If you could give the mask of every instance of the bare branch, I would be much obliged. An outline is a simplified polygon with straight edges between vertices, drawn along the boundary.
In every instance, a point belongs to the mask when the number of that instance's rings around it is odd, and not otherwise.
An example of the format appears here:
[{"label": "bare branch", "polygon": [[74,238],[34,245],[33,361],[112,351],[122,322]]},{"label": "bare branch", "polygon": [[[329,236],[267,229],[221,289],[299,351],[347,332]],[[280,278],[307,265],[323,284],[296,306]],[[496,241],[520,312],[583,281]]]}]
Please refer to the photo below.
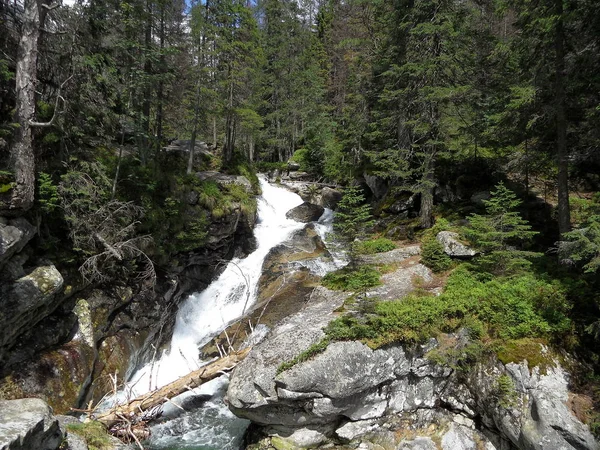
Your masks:
[{"label": "bare branch", "polygon": [[[47,127],[52,126],[58,115],[62,114],[65,110],[58,112],[58,107],[59,101],[62,101],[63,109],[66,104],[66,100],[60,95],[63,87],[74,75],[71,75],[60,85],[58,91],[55,103],[53,115],[50,121],[46,122],[39,122],[29,121],[29,125],[33,127]],[[45,6],[47,5],[42,5]]]}]

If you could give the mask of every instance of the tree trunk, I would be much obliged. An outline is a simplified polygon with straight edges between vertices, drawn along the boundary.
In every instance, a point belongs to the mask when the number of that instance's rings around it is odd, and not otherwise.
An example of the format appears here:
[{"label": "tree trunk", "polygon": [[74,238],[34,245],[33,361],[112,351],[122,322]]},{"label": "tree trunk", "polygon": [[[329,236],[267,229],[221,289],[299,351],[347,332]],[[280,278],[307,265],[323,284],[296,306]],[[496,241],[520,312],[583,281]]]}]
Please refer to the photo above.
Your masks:
[{"label": "tree trunk", "polygon": [[427,229],[433,227],[433,194],[435,186],[434,171],[434,157],[435,150],[432,150],[431,154],[426,156],[426,160],[424,163],[423,169],[424,173],[421,182],[420,221],[421,227]]},{"label": "tree trunk", "polygon": [[109,427],[121,421],[121,416],[129,419],[146,411],[164,403],[177,396],[187,391],[195,388],[230,371],[241,361],[246,357],[251,348],[246,349],[219,359],[210,364],[199,369],[159,389],[143,395],[123,405],[118,406],[96,417],[96,419]]},{"label": "tree trunk", "polygon": [[14,122],[18,124],[10,151],[11,164],[15,177],[15,183],[11,195],[10,204],[1,208],[13,212],[23,212],[30,209],[34,201],[35,181],[35,158],[34,154],[31,124],[34,120],[35,112],[35,90],[37,78],[37,66],[38,42],[42,20],[40,16],[40,4],[35,0],[24,0],[24,7],[23,20],[17,56],[16,71],[16,100]]},{"label": "tree trunk", "polygon": [[567,122],[565,110],[566,96],[564,83],[565,63],[564,35],[563,22],[563,9],[562,0],[555,0],[557,21],[555,35],[555,50],[556,54],[555,67],[556,133],[556,144],[558,171],[558,206],[557,208],[559,232],[561,236],[570,230],[570,210],[569,203],[568,170],[567,129]]}]

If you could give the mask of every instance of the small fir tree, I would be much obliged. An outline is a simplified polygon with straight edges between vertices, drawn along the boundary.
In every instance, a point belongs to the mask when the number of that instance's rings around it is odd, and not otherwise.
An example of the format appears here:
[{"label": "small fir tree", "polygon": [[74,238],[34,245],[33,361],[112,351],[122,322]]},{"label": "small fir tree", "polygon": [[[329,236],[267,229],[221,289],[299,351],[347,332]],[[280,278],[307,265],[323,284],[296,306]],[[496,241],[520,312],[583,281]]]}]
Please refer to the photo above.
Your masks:
[{"label": "small fir tree", "polygon": [[479,262],[495,271],[508,271],[529,265],[528,261],[523,258],[526,253],[518,249],[523,243],[532,239],[538,233],[532,230],[527,221],[522,218],[517,210],[521,202],[514,193],[501,182],[496,186],[496,190],[491,192],[491,199],[484,202],[486,209],[486,215],[473,214],[469,217],[470,227],[465,230],[465,235],[482,253]]},{"label": "small fir tree", "polygon": [[369,204],[365,202],[365,198],[360,188],[356,187],[350,187],[345,189],[343,196],[339,203],[335,216],[334,228],[336,232],[344,238],[351,240],[364,235],[367,228],[371,227],[374,223],[371,208]]}]

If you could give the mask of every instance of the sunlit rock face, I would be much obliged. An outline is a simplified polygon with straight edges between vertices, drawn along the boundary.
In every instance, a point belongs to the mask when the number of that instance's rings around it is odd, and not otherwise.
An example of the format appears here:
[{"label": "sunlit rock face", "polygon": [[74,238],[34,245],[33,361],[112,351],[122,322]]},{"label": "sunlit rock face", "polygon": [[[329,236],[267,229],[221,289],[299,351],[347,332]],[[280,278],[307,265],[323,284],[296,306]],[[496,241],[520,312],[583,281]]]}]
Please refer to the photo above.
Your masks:
[{"label": "sunlit rock face", "polygon": [[[281,321],[233,372],[227,396],[229,407],[237,415],[258,424],[262,439],[255,439],[253,449],[273,447],[295,449],[313,448],[410,449],[441,449],[449,450],[486,449],[593,450],[599,448],[589,430],[568,408],[568,375],[550,355],[547,368],[528,368],[527,362],[505,365],[491,357],[475,364],[468,372],[458,370],[449,362],[433,355],[449,349],[459,349],[469,344],[468,332],[460,332],[414,346],[390,345],[375,350],[358,341],[330,342],[324,351],[316,352],[294,364],[288,363],[325,337],[323,330],[350,295],[317,287],[301,310]],[[417,261],[418,248],[407,248],[376,256],[385,261],[397,257],[396,268],[388,278],[382,277],[383,284],[364,294],[400,298],[428,279],[430,275]]]}]

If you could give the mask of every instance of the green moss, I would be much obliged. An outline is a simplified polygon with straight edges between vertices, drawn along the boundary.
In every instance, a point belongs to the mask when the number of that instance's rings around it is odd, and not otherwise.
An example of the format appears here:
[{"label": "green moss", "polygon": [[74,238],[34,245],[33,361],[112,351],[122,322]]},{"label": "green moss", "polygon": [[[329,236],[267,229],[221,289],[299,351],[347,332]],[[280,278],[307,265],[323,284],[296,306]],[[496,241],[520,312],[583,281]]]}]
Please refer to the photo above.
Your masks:
[{"label": "green moss", "polygon": [[0,194],[6,193],[14,188],[15,184],[11,182],[12,183],[0,184]]},{"label": "green moss", "polygon": [[286,362],[281,363],[277,369],[277,375],[283,372],[300,363],[308,360],[320,353],[324,352],[329,344],[330,340],[326,338],[312,345],[307,349],[291,360]]},{"label": "green moss", "polygon": [[99,422],[94,421],[78,424],[67,424],[67,431],[70,433],[76,434],[84,439],[90,450],[110,450],[114,448],[114,443],[103,424]]},{"label": "green moss", "polygon": [[548,367],[552,367],[556,365],[556,361],[557,355],[549,349],[547,341],[542,339],[527,338],[511,340],[498,343],[493,346],[500,361],[505,364],[512,363],[519,363],[526,361],[530,369],[534,367],[539,367],[542,373],[546,373]]}]

